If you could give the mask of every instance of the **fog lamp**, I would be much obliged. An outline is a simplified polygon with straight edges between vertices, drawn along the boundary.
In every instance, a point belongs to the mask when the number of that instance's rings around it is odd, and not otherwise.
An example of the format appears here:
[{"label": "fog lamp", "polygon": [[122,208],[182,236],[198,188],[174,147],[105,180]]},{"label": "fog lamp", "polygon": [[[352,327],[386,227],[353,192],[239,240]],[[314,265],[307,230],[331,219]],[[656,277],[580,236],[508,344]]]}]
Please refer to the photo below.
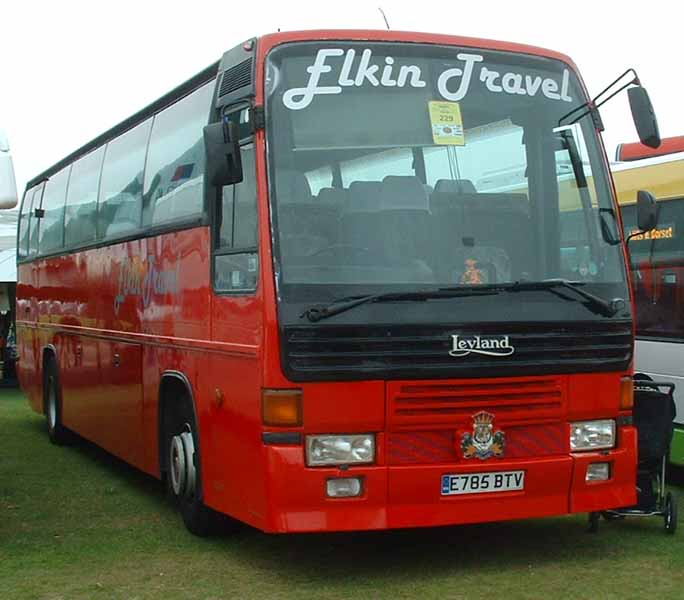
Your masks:
[{"label": "fog lamp", "polygon": [[607,481],[610,477],[610,463],[593,463],[588,466],[585,481]]},{"label": "fog lamp", "polygon": [[326,484],[328,497],[338,498],[343,497],[352,497],[359,496],[362,490],[361,479],[355,477],[353,478],[340,478],[328,479]]}]

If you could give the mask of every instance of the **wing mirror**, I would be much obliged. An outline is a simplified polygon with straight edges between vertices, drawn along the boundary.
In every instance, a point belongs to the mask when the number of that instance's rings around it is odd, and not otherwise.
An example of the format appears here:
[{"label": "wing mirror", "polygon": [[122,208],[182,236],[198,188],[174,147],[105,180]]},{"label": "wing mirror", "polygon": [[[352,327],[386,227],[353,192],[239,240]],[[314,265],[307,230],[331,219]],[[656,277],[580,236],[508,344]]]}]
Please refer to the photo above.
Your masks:
[{"label": "wing mirror", "polygon": [[646,89],[639,85],[627,89],[629,101],[634,123],[641,143],[652,148],[656,148],[660,146],[661,140],[656,116],[653,107]]},{"label": "wing mirror", "polygon": [[224,121],[210,124],[204,127],[203,133],[206,157],[206,172],[209,183],[216,187],[220,187],[241,182],[243,177],[239,139],[239,128],[237,124],[231,121]]},{"label": "wing mirror", "polygon": [[657,226],[657,205],[655,197],[649,192],[641,189],[637,194],[637,225],[640,232],[645,232],[652,231]]}]

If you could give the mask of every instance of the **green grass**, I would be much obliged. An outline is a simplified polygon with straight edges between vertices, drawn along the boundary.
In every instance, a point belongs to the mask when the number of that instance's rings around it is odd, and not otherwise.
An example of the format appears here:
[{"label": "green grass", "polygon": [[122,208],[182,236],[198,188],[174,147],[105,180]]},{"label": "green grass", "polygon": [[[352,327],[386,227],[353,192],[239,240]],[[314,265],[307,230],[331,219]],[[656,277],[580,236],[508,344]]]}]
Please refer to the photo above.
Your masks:
[{"label": "green grass", "polygon": [[50,445],[44,430],[44,418],[32,413],[19,392],[1,390],[0,395],[0,599],[186,599],[203,600],[226,598],[518,598],[684,598],[684,530],[673,537],[664,534],[661,519],[628,520],[620,523],[602,523],[598,536],[585,533],[586,516],[434,529],[353,534],[271,536],[246,528],[234,535],[202,540],[189,535],[163,494],[160,484],[84,442],[63,449]]}]

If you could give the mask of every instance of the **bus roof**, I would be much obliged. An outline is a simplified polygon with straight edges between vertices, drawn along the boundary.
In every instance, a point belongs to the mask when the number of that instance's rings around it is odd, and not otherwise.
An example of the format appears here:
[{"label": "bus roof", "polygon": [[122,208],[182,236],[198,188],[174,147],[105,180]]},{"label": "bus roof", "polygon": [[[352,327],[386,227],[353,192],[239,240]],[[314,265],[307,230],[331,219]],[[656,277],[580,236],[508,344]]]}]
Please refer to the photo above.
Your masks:
[{"label": "bus roof", "polygon": [[191,92],[200,85],[216,76],[219,63],[216,62],[172,90],[133,115],[82,146],[29,181],[26,185],[27,190],[48,178],[80,157],[90,152],[103,144],[125,132],[155,113]]},{"label": "bus roof", "polygon": [[505,51],[540,56],[559,60],[566,63],[576,71],[576,67],[574,63],[567,55],[551,50],[539,47],[517,43],[471,37],[419,32],[388,30],[336,30],[320,29],[272,33],[261,36],[259,40],[264,52],[277,45],[291,41],[342,40],[405,42],[461,46],[484,49]]},{"label": "bus roof", "polygon": [[[325,29],[282,32],[266,34],[258,38],[257,51],[261,59],[272,48],[283,43],[299,41],[351,40],[419,43],[460,46],[527,54],[559,60],[567,64],[576,72],[576,66],[568,56],[554,51],[529,45],[476,38],[427,33],[389,30],[329,30]],[[96,137],[30,180],[26,185],[27,190],[48,178],[77,159],[125,132],[152,115],[184,96],[200,85],[216,76],[222,61],[217,61],[199,73],[128,118]],[[236,49],[247,43],[243,42]]]}]

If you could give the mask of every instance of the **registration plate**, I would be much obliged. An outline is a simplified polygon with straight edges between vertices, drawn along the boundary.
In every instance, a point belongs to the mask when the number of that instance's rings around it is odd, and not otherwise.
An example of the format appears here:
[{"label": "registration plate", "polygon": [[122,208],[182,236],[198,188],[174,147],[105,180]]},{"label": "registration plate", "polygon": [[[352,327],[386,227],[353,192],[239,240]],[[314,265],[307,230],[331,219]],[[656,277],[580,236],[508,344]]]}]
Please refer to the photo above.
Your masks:
[{"label": "registration plate", "polygon": [[524,490],[525,471],[519,470],[517,471],[508,471],[477,473],[472,473],[453,475],[443,475],[441,482],[441,495],[448,495],[484,493]]}]

